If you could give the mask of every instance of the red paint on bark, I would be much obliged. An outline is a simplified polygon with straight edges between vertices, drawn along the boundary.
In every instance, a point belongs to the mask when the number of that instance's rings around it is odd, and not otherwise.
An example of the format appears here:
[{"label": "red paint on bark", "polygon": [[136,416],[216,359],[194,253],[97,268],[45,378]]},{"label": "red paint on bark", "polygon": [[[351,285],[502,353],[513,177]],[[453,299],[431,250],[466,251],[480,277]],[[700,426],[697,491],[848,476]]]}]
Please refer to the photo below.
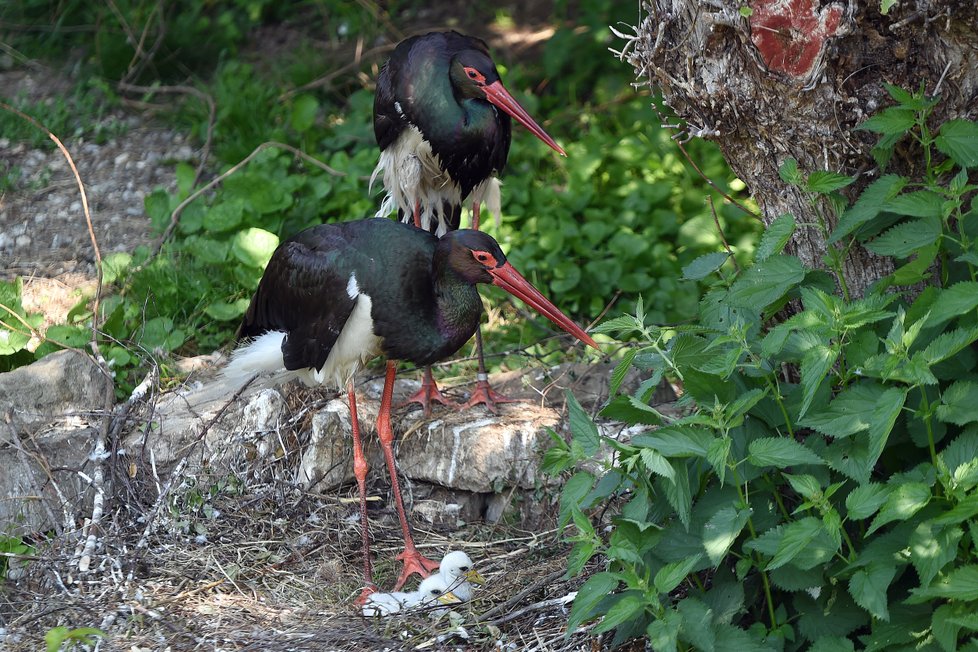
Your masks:
[{"label": "red paint on bark", "polygon": [[821,53],[827,40],[839,32],[843,11],[839,4],[832,4],[819,10],[818,0],[757,0],[750,4],[753,12],[750,18],[751,38],[769,69],[798,77],[805,77],[811,72]]}]

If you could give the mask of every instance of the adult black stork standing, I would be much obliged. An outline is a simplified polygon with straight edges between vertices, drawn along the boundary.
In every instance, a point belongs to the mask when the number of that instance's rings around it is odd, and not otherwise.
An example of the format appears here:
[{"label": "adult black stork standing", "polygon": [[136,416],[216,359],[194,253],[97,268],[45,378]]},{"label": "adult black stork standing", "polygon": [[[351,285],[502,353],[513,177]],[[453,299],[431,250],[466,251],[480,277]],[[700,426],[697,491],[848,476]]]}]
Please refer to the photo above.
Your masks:
[{"label": "adult black stork standing", "polygon": [[365,594],[373,588],[370,559],[366,503],[367,464],[363,453],[353,382],[355,374],[367,361],[380,354],[387,357],[386,377],[377,424],[405,542],[405,550],[397,557],[405,563],[394,590],[413,573],[425,575],[439,564],[423,557],[415,547],[400,492],[392,446],[393,435],[389,416],[397,359],[425,366],[455,353],[477,330],[483,306],[475,285],[489,282],[516,296],[584,343],[597,347],[593,340],[531,285],[512,266],[491,236],[472,230],[456,230],[439,237],[410,225],[379,218],[314,226],[288,239],[274,252],[239,329],[238,338],[244,341],[223,373],[235,382],[262,372],[277,372],[280,380],[297,377],[309,384],[328,384],[348,390],[354,448],[354,473],[358,483],[364,548]]},{"label": "adult black stork standing", "polygon": [[[542,129],[504,87],[484,41],[449,30],[411,37],[399,43],[378,76],[374,107],[374,131],[382,155],[370,182],[382,172],[387,195],[377,216],[387,216],[396,208],[399,218],[438,235],[460,228],[462,204],[472,198],[472,229],[478,229],[481,202],[485,201],[491,213],[500,215],[499,181],[496,177],[506,163],[511,142],[511,116],[562,156],[566,152]],[[478,382],[467,406],[483,402],[494,413],[497,404],[509,400],[489,388],[482,349],[481,331],[477,330]],[[451,404],[438,390],[432,378],[430,367],[426,367],[421,390],[407,401],[421,403],[427,416],[432,401]]]}]

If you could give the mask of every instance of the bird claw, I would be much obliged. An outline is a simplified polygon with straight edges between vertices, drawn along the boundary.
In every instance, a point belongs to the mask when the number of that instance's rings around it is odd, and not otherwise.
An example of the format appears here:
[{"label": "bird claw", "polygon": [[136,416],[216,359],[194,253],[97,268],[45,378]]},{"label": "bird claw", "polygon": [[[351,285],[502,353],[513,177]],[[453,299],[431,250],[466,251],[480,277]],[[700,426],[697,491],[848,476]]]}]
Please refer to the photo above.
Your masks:
[{"label": "bird claw", "polygon": [[518,402],[524,399],[512,398],[507,397],[492,389],[487,380],[479,379],[468,401],[464,404],[463,409],[470,408],[480,403],[484,404],[491,414],[498,414],[497,404]]},{"label": "bird claw", "polygon": [[371,583],[363,589],[359,596],[355,599],[354,604],[357,607],[363,607],[369,597],[370,596],[378,591],[377,587]]},{"label": "bird claw", "polygon": [[396,409],[400,409],[412,403],[417,403],[422,406],[424,417],[430,417],[432,409],[432,404],[436,402],[451,408],[457,408],[459,405],[445,396],[438,388],[434,381],[429,382],[426,378],[422,383],[421,388],[407,399],[396,406]]},{"label": "bird claw", "polygon": [[429,559],[423,556],[415,549],[406,549],[395,558],[404,562],[404,565],[400,575],[395,585],[394,590],[396,591],[400,590],[411,575],[416,573],[423,578],[427,577],[431,572],[438,570],[440,563],[439,561]]}]

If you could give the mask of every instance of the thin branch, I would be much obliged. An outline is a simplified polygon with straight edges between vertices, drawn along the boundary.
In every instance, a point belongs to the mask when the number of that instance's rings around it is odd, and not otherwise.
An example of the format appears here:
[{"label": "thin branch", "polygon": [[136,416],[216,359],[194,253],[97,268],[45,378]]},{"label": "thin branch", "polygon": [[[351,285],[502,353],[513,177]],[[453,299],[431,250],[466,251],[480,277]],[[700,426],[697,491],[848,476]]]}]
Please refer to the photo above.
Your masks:
[{"label": "thin branch", "polygon": [[707,196],[707,200],[709,204],[713,220],[724,247],[730,257],[737,272],[739,273],[741,269],[730,246],[727,241],[719,220],[715,207],[713,199],[711,196]]}]

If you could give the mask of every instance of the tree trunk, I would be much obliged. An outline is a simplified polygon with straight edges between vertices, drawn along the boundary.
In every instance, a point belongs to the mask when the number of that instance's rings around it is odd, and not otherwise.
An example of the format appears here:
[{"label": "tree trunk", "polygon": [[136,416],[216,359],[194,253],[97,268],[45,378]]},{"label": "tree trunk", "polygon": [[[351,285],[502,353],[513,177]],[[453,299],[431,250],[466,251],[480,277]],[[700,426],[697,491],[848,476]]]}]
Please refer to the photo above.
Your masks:
[{"label": "tree trunk", "polygon": [[[642,78],[661,90],[664,100],[685,123],[687,133],[717,141],[733,171],[747,184],[762,209],[765,224],[785,213],[792,213],[800,225],[788,249],[809,266],[822,267],[826,246],[823,231],[817,227],[820,212],[827,217],[829,231],[837,219],[826,206],[813,207],[806,194],[780,180],[777,168],[791,156],[804,171],[831,170],[859,177],[847,191],[851,199],[880,175],[870,152],[878,136],[854,127],[891,102],[883,83],[942,96],[934,115],[935,125],[950,118],[975,118],[978,113],[978,13],[975,0],[903,0],[882,14],[879,0],[825,3],[814,0],[752,0],[748,18],[739,12],[747,3],[734,0],[652,0],[643,5],[647,13],[623,54]],[[868,285],[892,271],[890,262],[854,246],[843,267],[851,294],[860,297]],[[924,164],[919,149],[910,146],[897,149],[888,170],[918,178]]]}]

